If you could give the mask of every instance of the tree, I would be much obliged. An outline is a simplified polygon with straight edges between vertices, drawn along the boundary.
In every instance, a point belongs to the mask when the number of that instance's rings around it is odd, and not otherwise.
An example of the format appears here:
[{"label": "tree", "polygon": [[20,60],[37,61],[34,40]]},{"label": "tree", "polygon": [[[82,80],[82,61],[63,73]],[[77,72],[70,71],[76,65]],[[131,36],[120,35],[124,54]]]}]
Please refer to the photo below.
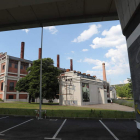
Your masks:
[{"label": "tree", "polygon": [[[58,95],[55,94],[58,94],[59,88],[58,77],[61,71],[60,71],[53,65],[54,63],[52,59],[50,58],[46,58],[42,59],[42,97],[49,100],[50,99],[58,98]],[[31,97],[38,98],[40,94],[40,61],[41,61],[40,59],[38,60],[33,61],[33,65],[26,70],[30,73],[26,76],[27,77],[21,79],[17,82],[16,89],[16,90],[21,91],[25,90],[24,91],[28,92]]]},{"label": "tree", "polygon": [[132,92],[132,84],[131,79],[128,78],[129,83],[127,84],[122,85],[124,86],[116,86],[116,91],[118,96],[122,98],[124,97],[131,98],[132,98],[133,93]]}]

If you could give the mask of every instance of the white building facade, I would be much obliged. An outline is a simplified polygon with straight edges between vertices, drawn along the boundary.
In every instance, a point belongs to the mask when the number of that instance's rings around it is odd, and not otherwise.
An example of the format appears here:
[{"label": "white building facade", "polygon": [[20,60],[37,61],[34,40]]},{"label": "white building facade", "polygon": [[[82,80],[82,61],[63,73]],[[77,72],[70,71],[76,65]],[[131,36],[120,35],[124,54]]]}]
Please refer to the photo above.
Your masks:
[{"label": "white building facade", "polygon": [[86,75],[85,73],[81,74],[80,72],[66,70],[68,71],[66,72],[60,76],[59,81],[59,104],[62,105],[73,105],[80,106],[96,104],[103,104],[107,103],[107,99],[108,94],[107,91],[107,87],[108,83],[106,81],[102,81],[98,79],[97,80],[95,76],[90,76],[90,74]]},{"label": "white building facade", "polygon": [[117,98],[116,91],[115,87],[110,87],[110,98],[113,99]]}]

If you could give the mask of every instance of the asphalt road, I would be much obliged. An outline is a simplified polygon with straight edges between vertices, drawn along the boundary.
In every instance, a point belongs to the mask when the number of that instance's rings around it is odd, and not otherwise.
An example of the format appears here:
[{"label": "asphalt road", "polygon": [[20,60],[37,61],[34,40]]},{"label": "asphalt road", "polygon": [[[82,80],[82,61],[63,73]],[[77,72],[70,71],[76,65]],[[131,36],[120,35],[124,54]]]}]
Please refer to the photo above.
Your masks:
[{"label": "asphalt road", "polygon": [[36,118],[26,117],[1,116],[0,117],[0,140],[42,140],[46,139],[50,140],[54,139],[59,140],[137,140],[137,133],[136,124],[134,120],[103,120],[73,119],[47,119],[37,120]]}]

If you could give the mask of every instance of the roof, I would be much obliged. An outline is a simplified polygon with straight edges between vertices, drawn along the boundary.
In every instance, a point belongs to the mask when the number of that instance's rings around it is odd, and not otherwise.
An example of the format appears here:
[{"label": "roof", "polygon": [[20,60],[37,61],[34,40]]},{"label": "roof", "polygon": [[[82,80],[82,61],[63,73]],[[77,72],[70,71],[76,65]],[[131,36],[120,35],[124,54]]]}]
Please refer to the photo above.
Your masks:
[{"label": "roof", "polygon": [[15,60],[23,62],[32,64],[33,62],[29,60],[23,59],[17,57],[9,56],[9,59]]},{"label": "roof", "polygon": [[0,0],[0,31],[14,30],[19,29],[32,28],[44,26],[61,25],[68,24],[83,23],[90,22],[105,21],[114,20],[118,20],[118,16],[115,3],[114,0],[13,0]]}]

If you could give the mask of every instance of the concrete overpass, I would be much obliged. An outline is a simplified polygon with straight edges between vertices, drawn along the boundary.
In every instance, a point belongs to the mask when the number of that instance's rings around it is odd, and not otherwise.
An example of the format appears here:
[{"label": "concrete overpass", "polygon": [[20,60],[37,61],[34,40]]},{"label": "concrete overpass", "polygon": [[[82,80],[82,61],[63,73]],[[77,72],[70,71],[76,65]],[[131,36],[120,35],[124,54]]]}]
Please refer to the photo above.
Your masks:
[{"label": "concrete overpass", "polygon": [[68,24],[82,23],[89,22],[105,21],[112,20],[118,20],[118,16],[114,0],[0,0],[0,31],[12,30],[28,28],[33,28],[43,26],[61,25]]},{"label": "concrete overpass", "polygon": [[0,0],[0,31],[15,30],[17,29],[32,28],[44,26],[59,25],[70,24],[90,22],[104,21],[115,20],[119,19],[121,23],[123,34],[126,36],[128,51],[131,75],[133,87],[134,100],[136,111],[136,120],[139,137],[140,140],[140,0],[23,0]]}]

